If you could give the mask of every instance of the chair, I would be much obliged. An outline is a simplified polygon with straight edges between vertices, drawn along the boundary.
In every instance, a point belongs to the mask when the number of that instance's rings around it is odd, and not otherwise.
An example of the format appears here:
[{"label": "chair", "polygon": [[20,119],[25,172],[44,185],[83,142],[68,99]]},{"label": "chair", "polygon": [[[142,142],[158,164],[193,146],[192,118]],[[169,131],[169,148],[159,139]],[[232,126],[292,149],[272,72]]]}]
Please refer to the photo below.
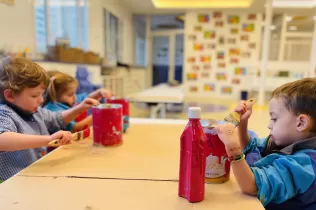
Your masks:
[{"label": "chair", "polygon": [[92,84],[89,80],[89,73],[86,67],[84,66],[77,66],[76,75],[76,79],[77,79],[79,84],[78,85],[77,94],[82,93],[90,93],[100,88],[101,88],[101,86]]}]

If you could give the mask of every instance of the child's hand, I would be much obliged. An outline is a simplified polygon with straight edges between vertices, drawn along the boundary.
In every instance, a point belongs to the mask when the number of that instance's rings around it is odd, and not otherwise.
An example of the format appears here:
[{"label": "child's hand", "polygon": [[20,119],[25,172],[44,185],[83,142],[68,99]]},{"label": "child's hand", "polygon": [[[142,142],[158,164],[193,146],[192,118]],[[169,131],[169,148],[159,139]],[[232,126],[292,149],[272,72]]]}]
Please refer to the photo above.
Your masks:
[{"label": "child's hand", "polygon": [[246,101],[241,101],[237,106],[234,111],[240,114],[241,114],[241,119],[239,120],[244,121],[245,121],[249,119],[252,113],[252,110],[253,102],[247,102],[246,104]]},{"label": "child's hand", "polygon": [[72,136],[71,132],[67,131],[59,131],[51,135],[51,139],[54,140],[60,139],[60,143],[61,145],[70,144],[71,142]]},{"label": "child's hand", "polygon": [[100,104],[98,100],[91,98],[86,98],[85,100],[81,102],[78,106],[79,106],[81,110],[86,110],[94,106],[96,106]]},{"label": "child's hand", "polygon": [[99,94],[100,97],[103,98],[109,98],[113,96],[112,92],[108,90],[102,88],[98,90]]},{"label": "child's hand", "polygon": [[236,129],[233,124],[229,123],[225,124],[221,124],[216,126],[215,128],[220,139],[224,144],[226,149],[227,154],[230,156],[235,156],[240,154],[241,153],[241,149],[239,141],[238,136]]}]

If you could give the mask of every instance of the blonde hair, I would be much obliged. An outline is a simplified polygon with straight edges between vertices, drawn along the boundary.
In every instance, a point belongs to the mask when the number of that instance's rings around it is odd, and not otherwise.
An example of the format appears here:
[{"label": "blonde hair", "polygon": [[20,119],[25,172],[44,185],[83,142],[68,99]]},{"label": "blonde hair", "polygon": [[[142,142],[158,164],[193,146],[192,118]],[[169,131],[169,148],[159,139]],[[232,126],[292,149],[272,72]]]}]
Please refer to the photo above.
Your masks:
[{"label": "blonde hair", "polygon": [[21,57],[17,57],[11,58],[12,57],[1,58],[0,63],[0,96],[3,101],[4,97],[4,90],[9,89],[16,93],[21,93],[24,89],[37,87],[38,85],[43,84],[44,88],[48,87],[49,82],[49,78],[44,69],[39,65],[26,58]]},{"label": "blonde hair", "polygon": [[49,100],[55,102],[57,102],[57,100],[69,87],[69,85],[73,84],[78,85],[78,81],[73,77],[67,74],[61,72],[55,71],[50,71],[49,75],[51,75],[50,82],[48,88],[48,92]]}]

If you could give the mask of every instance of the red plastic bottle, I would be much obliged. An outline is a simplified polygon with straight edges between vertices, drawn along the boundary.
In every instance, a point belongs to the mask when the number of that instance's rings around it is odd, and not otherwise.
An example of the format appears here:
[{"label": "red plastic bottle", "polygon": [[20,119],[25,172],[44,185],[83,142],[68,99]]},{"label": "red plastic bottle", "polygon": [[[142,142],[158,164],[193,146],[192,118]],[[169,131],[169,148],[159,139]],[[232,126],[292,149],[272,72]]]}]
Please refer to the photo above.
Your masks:
[{"label": "red plastic bottle", "polygon": [[199,202],[204,200],[205,183],[205,168],[206,160],[204,150],[206,139],[203,129],[200,123],[201,109],[198,107],[190,107],[188,113],[189,121],[184,131],[181,136],[180,155],[179,185],[178,191],[178,195],[187,199],[191,203],[195,202]]}]

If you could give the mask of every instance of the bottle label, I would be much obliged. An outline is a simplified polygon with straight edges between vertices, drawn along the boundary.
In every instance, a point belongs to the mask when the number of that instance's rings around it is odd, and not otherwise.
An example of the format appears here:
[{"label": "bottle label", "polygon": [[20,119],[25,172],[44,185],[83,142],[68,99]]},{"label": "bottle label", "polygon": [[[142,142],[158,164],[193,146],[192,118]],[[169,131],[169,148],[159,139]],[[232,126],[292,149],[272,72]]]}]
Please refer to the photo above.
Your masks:
[{"label": "bottle label", "polygon": [[226,175],[226,167],[225,167],[227,159],[225,156],[213,156],[211,153],[206,159],[206,165],[205,176],[208,178],[217,178]]}]

